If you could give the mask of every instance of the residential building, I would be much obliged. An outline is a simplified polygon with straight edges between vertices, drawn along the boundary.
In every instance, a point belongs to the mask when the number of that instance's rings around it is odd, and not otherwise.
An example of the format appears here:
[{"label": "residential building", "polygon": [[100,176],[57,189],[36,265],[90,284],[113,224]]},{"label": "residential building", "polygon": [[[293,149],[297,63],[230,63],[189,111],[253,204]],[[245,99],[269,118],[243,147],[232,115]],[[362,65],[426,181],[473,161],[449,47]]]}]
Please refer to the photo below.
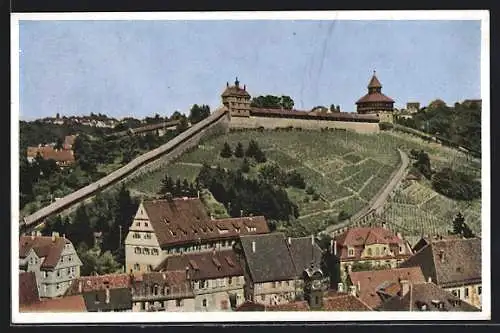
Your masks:
[{"label": "residential building", "polygon": [[43,159],[47,160],[51,159],[55,161],[58,166],[62,167],[66,167],[71,165],[75,163],[75,159],[74,155],[73,150],[61,149],[57,149],[49,145],[34,147],[27,147],[27,159],[29,163],[33,163],[39,154]]},{"label": "residential building", "polygon": [[132,310],[132,297],[130,288],[115,288],[111,289],[109,286],[104,289],[87,291],[82,294],[84,299],[86,308],[88,312],[127,312]]},{"label": "residential building", "polygon": [[19,267],[21,272],[34,272],[35,274],[40,297],[43,298],[51,298],[63,295],[74,279],[80,276],[80,268],[82,264],[71,241],[64,237],[60,237],[57,233],[53,233],[52,237],[40,236],[41,235],[21,236],[19,242],[19,247],[20,251],[19,256]]},{"label": "residential building", "polygon": [[481,307],[482,290],[481,263],[481,238],[464,239],[458,238],[449,238],[445,239],[433,240],[400,265],[403,267],[411,267],[416,266],[420,267],[425,278],[442,288],[450,292],[459,298],[477,307]]},{"label": "residential building", "polygon": [[34,272],[19,272],[19,294],[18,292],[19,299],[19,306],[22,307],[38,302],[40,300],[39,295],[36,277]]},{"label": "residential building", "polygon": [[210,252],[192,253],[181,254],[167,257],[156,269],[161,272],[178,271],[185,269],[185,273],[192,286],[195,299],[195,311],[228,311],[233,310],[238,306],[244,302],[244,289],[245,282],[243,273],[243,269],[239,262],[235,252],[231,250],[214,251]]},{"label": "residential building", "polygon": [[375,270],[352,272],[348,273],[347,285],[339,284],[340,292],[344,289],[351,290],[356,293],[356,296],[370,307],[374,309],[382,305],[388,299],[398,294],[401,290],[401,281],[408,281],[413,284],[422,283],[426,281],[419,267],[409,267],[407,268],[396,268],[381,270]]},{"label": "residential building", "polygon": [[250,94],[246,90],[246,85],[244,85],[242,89],[240,86],[237,77],[233,86],[230,86],[228,82],[226,85],[226,88],[221,96],[223,105],[227,107],[230,111],[230,116],[243,116],[248,117],[250,114],[250,102],[251,98]]},{"label": "residential building", "polygon": [[137,273],[131,274],[133,311],[136,312],[154,312],[158,311],[177,312],[191,312],[195,310],[195,297],[193,291],[192,283],[188,280],[186,271],[184,269],[175,271],[155,272]]},{"label": "residential building", "polygon": [[65,294],[67,296],[76,295],[99,290],[112,289],[117,289],[130,288],[131,284],[131,280],[130,275],[125,273],[119,274],[110,274],[100,275],[82,276],[75,278],[67,290]]},{"label": "residential building", "polygon": [[389,299],[376,310],[381,311],[459,311],[479,311],[479,309],[461,300],[461,299],[431,282],[427,282],[415,284],[412,284],[407,281],[402,281],[403,285],[400,292]]},{"label": "residential building", "polygon": [[268,233],[269,229],[264,216],[219,219],[215,220],[209,217],[202,202],[199,198],[184,198],[144,201],[140,205],[125,240],[126,266],[126,272],[141,272],[151,271],[168,256],[183,253],[189,253],[219,250],[230,249],[239,235],[247,235]]},{"label": "residential building", "polygon": [[373,311],[373,308],[372,308],[362,300],[354,295],[349,293],[338,293],[338,292],[331,295],[325,295],[323,302],[322,310],[327,311],[352,311],[350,312],[359,311]]},{"label": "residential building", "polygon": [[395,268],[412,254],[411,248],[407,241],[403,239],[401,233],[396,235],[384,227],[358,227],[351,228],[334,238],[334,253],[338,258],[340,262],[340,267],[341,279],[345,280],[349,272],[353,270],[369,270],[373,267],[380,268]]},{"label": "residential building", "polygon": [[296,269],[284,234],[280,233],[269,233],[271,234],[258,235],[240,236],[240,241],[235,246],[235,250],[244,269],[245,287],[244,286],[245,299],[250,301],[269,305],[273,305],[292,302],[296,299],[297,285],[297,279]]},{"label": "residential building", "polygon": [[368,85],[368,93],[362,97],[356,102],[357,108],[357,113],[362,114],[377,114],[381,122],[393,122],[392,117],[394,109],[394,100],[388,97],[381,92],[382,86],[376,75],[375,71]]}]

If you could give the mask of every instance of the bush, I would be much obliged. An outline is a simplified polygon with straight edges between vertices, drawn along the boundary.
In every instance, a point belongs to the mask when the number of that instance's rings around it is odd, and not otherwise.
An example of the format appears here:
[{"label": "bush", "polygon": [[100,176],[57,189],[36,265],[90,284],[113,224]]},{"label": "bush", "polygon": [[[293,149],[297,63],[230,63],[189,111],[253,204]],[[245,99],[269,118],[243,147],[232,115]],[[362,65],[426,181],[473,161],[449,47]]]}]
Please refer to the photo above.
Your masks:
[{"label": "bush", "polygon": [[320,199],[320,195],[318,193],[314,193],[312,196],[312,200],[315,201],[319,200]]},{"label": "bush", "polygon": [[390,130],[394,128],[393,124],[384,122],[380,122],[379,125],[379,129],[383,131],[384,130]]},{"label": "bush", "polygon": [[338,221],[342,221],[346,220],[350,218],[350,215],[344,211],[342,210],[343,211],[339,212],[338,217]]},{"label": "bush", "polygon": [[306,190],[306,194],[311,195],[315,193],[315,190],[312,186],[308,186]]},{"label": "bush", "polygon": [[243,145],[242,146],[241,142],[238,142],[235,149],[234,156],[238,158],[241,158],[245,156]]},{"label": "bush", "polygon": [[222,150],[220,154],[220,156],[224,158],[228,158],[232,156],[232,151],[230,145],[226,142],[225,142]]},{"label": "bush", "polygon": [[480,181],[475,180],[473,176],[457,171],[455,171],[450,168],[444,168],[432,176],[432,186],[437,192],[449,198],[460,200],[473,200],[481,197],[481,185]]}]

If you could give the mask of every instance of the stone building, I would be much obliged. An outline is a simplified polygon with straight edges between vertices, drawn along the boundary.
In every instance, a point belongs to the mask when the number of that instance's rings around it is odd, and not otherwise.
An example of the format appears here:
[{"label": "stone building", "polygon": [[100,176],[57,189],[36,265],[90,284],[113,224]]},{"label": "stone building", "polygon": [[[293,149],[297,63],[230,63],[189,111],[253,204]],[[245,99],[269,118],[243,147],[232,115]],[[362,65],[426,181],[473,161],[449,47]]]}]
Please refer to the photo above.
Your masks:
[{"label": "stone building", "polygon": [[172,199],[143,201],[140,205],[127,235],[125,242],[126,272],[142,272],[151,271],[168,256],[183,253],[192,253],[216,250],[230,249],[239,235],[247,235],[268,233],[269,229],[263,216],[218,219],[213,219],[208,216],[203,204],[199,198],[178,198]]},{"label": "stone building", "polygon": [[380,227],[358,227],[349,229],[343,233],[334,237],[333,252],[338,257],[340,264],[340,271],[341,279],[345,280],[349,272],[356,270],[362,265],[364,270],[376,267],[395,268],[412,254],[411,248],[407,241],[403,240],[401,234],[396,235],[386,228]]},{"label": "stone building", "polygon": [[481,307],[482,291],[481,260],[481,238],[464,239],[456,238],[447,238],[449,239],[432,240],[399,266],[404,267],[411,267],[416,266],[420,267],[426,279],[427,280],[450,292],[459,298],[477,307]]},{"label": "stone building", "polygon": [[52,237],[40,236],[41,235],[21,236],[19,242],[19,267],[21,272],[34,272],[35,274],[40,298],[51,298],[63,295],[74,279],[80,276],[80,268],[82,264],[71,241],[64,237],[60,237],[57,233],[53,233]]},{"label": "stone building", "polygon": [[186,269],[185,273],[191,284],[194,295],[194,311],[231,311],[244,302],[244,294],[243,289],[245,282],[243,274],[243,270],[233,250],[214,251],[211,252],[192,253],[176,255],[167,257],[156,269],[161,272],[166,272]]},{"label": "stone building", "polygon": [[244,85],[242,89],[240,86],[237,77],[234,85],[230,86],[228,82],[226,85],[226,88],[221,96],[223,105],[227,107],[230,111],[230,116],[236,116],[234,117],[243,116],[248,117],[250,114],[250,102],[251,98],[250,94],[246,90],[246,85]]},{"label": "stone building", "polygon": [[381,122],[393,122],[392,116],[394,111],[394,100],[389,97],[385,95],[381,92],[382,86],[376,75],[375,71],[369,83],[368,87],[368,93],[362,97],[356,102],[357,108],[357,113],[362,114],[377,114]]}]

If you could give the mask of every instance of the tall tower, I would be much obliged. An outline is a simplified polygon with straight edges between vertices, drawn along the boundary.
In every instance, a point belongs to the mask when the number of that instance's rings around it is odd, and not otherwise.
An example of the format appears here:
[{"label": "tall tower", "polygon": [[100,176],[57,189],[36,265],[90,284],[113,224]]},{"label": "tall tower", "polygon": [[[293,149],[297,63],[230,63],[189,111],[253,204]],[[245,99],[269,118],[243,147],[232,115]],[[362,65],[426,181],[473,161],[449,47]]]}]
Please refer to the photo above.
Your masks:
[{"label": "tall tower", "polygon": [[368,93],[356,102],[357,108],[357,112],[360,114],[377,114],[380,120],[386,122],[392,122],[392,114],[394,110],[394,100],[387,96],[382,93],[382,86],[376,75],[376,72],[374,71],[373,75],[368,85]]},{"label": "tall tower", "polygon": [[251,96],[246,90],[246,85],[240,88],[240,83],[237,77],[233,85],[231,86],[227,82],[225,91],[221,94],[223,105],[229,109],[231,116],[250,117],[250,102]]}]

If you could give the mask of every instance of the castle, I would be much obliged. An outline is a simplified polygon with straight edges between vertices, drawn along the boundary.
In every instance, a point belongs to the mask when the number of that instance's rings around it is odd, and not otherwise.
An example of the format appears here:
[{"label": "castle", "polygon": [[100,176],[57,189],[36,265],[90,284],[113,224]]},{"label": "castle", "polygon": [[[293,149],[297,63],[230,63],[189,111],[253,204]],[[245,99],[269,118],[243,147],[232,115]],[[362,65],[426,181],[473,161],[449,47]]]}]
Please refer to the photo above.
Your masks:
[{"label": "castle", "polygon": [[368,85],[368,93],[356,102],[357,106],[357,113],[337,112],[322,112],[298,110],[288,110],[281,108],[259,108],[251,106],[251,97],[244,84],[242,88],[237,78],[232,86],[226,83],[226,87],[221,96],[223,106],[228,109],[230,120],[229,124],[230,128],[260,128],[271,129],[295,127],[295,128],[314,129],[330,128],[354,131],[364,133],[375,133],[379,131],[379,122],[392,122],[392,118],[394,101],[381,92],[382,85],[374,73]]}]

